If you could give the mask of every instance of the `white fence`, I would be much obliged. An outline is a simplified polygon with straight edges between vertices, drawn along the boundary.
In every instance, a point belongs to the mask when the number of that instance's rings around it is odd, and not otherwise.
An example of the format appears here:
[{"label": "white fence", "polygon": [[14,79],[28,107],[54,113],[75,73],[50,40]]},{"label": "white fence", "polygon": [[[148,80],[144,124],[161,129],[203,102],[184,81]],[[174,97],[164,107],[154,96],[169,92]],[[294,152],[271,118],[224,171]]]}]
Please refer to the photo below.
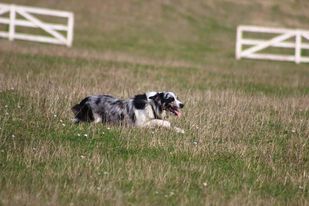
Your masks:
[{"label": "white fence", "polygon": [[[256,59],[261,59],[283,61],[292,61],[298,63],[309,63],[309,56],[302,55],[302,51],[307,50],[307,55],[309,52],[309,31],[301,30],[297,30],[277,28],[269,28],[253,26],[238,26],[237,30],[236,51],[236,58],[239,59],[243,58]],[[271,47],[276,48],[283,48],[292,50],[293,55],[289,54],[284,54],[262,53],[260,51]],[[271,35],[276,35],[270,39],[262,39],[246,38],[244,37],[246,33],[251,33]],[[244,49],[244,45],[246,48]]]},{"label": "white fence", "polygon": [[[30,7],[24,6],[20,6],[5,4],[0,4],[0,24],[7,26],[4,32],[0,30],[0,37],[7,38],[11,41],[15,39],[32,41],[48,43],[64,45],[71,46],[73,39],[74,16],[72,12],[53,10],[41,8]],[[47,33],[47,35],[37,35],[17,32],[17,27],[39,28]],[[48,23],[38,19],[38,18],[33,15],[41,15],[55,17],[62,20],[66,22],[65,24],[53,23]]]}]

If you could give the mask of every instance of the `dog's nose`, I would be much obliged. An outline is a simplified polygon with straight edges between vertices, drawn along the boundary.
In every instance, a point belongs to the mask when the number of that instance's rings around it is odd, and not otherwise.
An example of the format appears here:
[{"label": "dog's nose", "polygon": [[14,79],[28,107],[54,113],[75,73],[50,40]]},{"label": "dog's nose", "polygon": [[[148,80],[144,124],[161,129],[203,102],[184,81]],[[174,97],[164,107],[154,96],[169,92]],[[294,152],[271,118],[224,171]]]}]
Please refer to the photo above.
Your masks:
[{"label": "dog's nose", "polygon": [[183,108],[184,106],[184,104],[182,102],[179,106],[181,107],[179,108]]}]

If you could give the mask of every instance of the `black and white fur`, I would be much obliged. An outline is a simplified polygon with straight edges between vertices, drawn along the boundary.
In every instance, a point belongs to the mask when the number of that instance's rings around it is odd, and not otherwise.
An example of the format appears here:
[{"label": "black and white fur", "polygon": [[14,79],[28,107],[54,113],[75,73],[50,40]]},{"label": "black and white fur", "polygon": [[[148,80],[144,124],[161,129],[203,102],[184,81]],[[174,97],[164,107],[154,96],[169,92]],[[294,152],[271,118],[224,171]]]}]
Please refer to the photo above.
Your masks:
[{"label": "black and white fur", "polygon": [[72,107],[72,111],[76,117],[72,120],[77,123],[81,122],[110,123],[115,123],[119,124],[132,125],[140,127],[159,127],[174,128],[177,132],[184,133],[184,130],[176,127],[171,127],[171,123],[165,119],[170,112],[176,116],[181,116],[180,109],[184,107],[184,105],[173,92],[148,92],[146,93],[137,95],[132,98],[126,100],[118,99],[109,95],[105,95],[89,96],[84,99],[78,104]]}]

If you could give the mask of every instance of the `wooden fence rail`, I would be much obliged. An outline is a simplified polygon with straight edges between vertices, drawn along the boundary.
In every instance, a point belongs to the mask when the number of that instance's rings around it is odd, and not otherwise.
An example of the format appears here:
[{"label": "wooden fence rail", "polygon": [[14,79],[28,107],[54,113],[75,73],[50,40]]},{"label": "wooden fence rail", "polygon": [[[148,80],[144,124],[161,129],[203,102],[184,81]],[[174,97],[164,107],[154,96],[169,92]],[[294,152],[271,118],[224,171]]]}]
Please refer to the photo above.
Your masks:
[{"label": "wooden fence rail", "polygon": [[[239,59],[243,58],[256,59],[263,59],[281,61],[292,61],[296,63],[309,63],[309,56],[304,54],[305,53],[309,54],[309,31],[304,30],[300,30],[277,28],[271,28],[252,26],[244,26],[242,25],[237,27],[236,52],[236,58]],[[262,53],[261,51],[272,47],[275,48],[280,48],[291,49],[294,55],[281,53],[282,54],[274,53]],[[261,34],[270,34],[275,35],[268,39],[259,39],[250,37],[245,37],[245,35],[250,33]]]},{"label": "wooden fence rail", "polygon": [[[49,9],[32,7],[24,6],[19,6],[12,4],[4,4],[0,3],[0,25],[7,25],[7,27],[4,31],[0,30],[0,37],[7,38],[12,41],[16,39],[20,40],[24,40],[40,42],[55,44],[65,45],[69,47],[72,46],[73,38],[74,16],[72,12],[53,10]],[[39,34],[41,35],[17,32],[17,27],[39,28],[44,31],[46,35]],[[66,22],[65,24],[55,23],[49,23],[41,20],[35,15],[55,17],[62,19]]]}]

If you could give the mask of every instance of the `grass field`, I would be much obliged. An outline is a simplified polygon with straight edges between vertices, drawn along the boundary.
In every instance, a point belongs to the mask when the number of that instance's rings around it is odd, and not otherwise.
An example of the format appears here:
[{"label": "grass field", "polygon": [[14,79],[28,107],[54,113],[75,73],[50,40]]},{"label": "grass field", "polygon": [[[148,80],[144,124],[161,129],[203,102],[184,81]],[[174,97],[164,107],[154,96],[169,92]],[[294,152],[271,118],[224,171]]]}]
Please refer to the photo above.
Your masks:
[{"label": "grass field", "polygon": [[[305,205],[309,205],[309,64],[301,64],[245,60],[237,61],[234,57],[235,28],[239,24],[251,24],[308,29],[309,13],[309,2],[302,0],[245,1],[241,0],[151,1],[134,0],[126,1],[81,1],[35,1],[17,0],[16,4],[31,5],[75,11],[76,22],[74,43],[72,48],[17,41],[11,42],[0,38],[0,205]],[[138,93],[152,90],[163,91],[175,91],[185,104],[182,118],[171,118],[172,123],[185,129],[186,134],[179,134],[163,129],[150,130],[133,128],[122,128],[108,125],[72,124],[70,107],[87,95],[106,93],[125,98]]]}]

